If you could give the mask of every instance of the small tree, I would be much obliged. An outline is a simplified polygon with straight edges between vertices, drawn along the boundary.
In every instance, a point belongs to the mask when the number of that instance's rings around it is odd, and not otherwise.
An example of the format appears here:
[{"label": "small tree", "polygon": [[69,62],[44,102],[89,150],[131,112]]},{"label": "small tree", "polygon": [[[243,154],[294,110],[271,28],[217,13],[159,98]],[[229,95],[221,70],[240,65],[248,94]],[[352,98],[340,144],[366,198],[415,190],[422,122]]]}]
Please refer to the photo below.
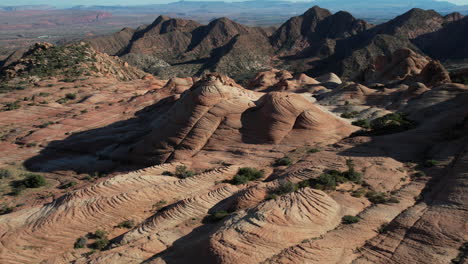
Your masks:
[{"label": "small tree", "polygon": [[126,220],[122,222],[117,225],[118,228],[124,228],[129,229],[134,227],[135,226],[135,222],[132,220]]}]

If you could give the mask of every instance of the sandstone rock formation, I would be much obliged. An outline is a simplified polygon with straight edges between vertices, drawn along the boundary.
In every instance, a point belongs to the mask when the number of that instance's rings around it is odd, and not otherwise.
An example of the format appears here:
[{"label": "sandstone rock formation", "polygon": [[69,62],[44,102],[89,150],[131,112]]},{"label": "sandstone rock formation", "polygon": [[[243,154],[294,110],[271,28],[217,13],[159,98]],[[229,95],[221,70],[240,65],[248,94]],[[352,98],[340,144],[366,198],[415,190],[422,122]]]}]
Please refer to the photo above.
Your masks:
[{"label": "sandstone rock formation", "polygon": [[180,99],[166,113],[151,124],[152,131],[133,146],[126,146],[115,150],[112,157],[122,159],[131,159],[134,163],[157,164],[172,160],[185,159],[194,155],[204,148],[214,148],[218,145],[228,146],[249,143],[258,144],[262,143],[275,144],[306,142],[310,144],[322,142],[329,142],[345,136],[354,130],[351,126],[331,116],[300,95],[279,92],[263,94],[246,90],[227,77],[219,75],[208,75],[189,90],[182,94]]},{"label": "sandstone rock formation", "polygon": [[401,81],[405,80],[409,81],[413,80],[421,82],[429,86],[444,83],[451,82],[449,74],[439,62],[431,60],[430,58],[418,54],[408,49],[401,49],[396,51],[390,56],[385,56],[377,57],[367,70],[364,71],[364,81],[368,83],[395,81]]}]

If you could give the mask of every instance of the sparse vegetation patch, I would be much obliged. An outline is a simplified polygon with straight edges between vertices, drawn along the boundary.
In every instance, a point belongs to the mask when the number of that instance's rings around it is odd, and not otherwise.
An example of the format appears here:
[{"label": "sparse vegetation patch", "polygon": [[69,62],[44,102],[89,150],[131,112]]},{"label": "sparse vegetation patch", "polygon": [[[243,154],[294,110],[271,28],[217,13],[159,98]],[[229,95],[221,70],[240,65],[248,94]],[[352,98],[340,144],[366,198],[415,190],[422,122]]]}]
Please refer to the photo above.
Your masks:
[{"label": "sparse vegetation patch", "polygon": [[239,169],[237,173],[233,178],[233,179],[229,181],[231,184],[236,185],[244,184],[250,181],[259,180],[257,179],[263,178],[264,174],[264,170],[259,170],[255,168],[248,167],[244,167]]}]

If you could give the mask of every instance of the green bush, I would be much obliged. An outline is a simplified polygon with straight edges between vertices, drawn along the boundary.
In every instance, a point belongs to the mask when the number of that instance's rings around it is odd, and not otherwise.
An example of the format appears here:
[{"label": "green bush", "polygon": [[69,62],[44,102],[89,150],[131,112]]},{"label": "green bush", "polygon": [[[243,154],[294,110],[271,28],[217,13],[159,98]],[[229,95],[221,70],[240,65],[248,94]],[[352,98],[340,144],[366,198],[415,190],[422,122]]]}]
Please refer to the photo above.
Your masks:
[{"label": "green bush", "polygon": [[386,223],[382,224],[378,229],[377,231],[380,235],[381,234],[385,233],[388,225],[388,223]]},{"label": "green bush", "polygon": [[313,188],[323,190],[335,190],[337,185],[343,183],[350,181],[356,183],[362,183],[362,174],[356,171],[354,165],[353,161],[350,159],[345,162],[349,170],[342,172],[335,170],[329,170],[322,174],[317,178],[309,180],[309,185]]},{"label": "green bush", "polygon": [[438,161],[434,160],[426,160],[424,163],[424,167],[430,168],[431,167],[437,166],[439,163]]},{"label": "green bush", "polygon": [[283,195],[297,191],[299,188],[298,184],[295,184],[291,182],[287,181],[288,182],[282,182],[278,187],[274,189],[269,192],[270,194]]},{"label": "green bush", "polygon": [[74,248],[76,249],[81,248],[85,248],[87,241],[88,240],[84,237],[79,237],[74,244]]},{"label": "green bush", "polygon": [[343,175],[344,177],[353,182],[358,183],[361,181],[362,176],[363,175],[355,170],[355,166],[353,160],[349,159],[345,161],[348,168],[348,171],[344,172]]},{"label": "green bush", "polygon": [[108,246],[109,244],[109,240],[106,238],[99,238],[101,239],[97,239],[91,246],[93,248],[97,250],[102,250]]},{"label": "green bush", "polygon": [[92,236],[93,237],[99,239],[101,239],[106,238],[107,232],[106,232],[103,230],[97,229],[99,230],[96,230]]},{"label": "green bush", "polygon": [[415,127],[415,123],[407,118],[407,114],[403,113],[391,113],[379,118],[377,118],[371,121],[362,119],[352,122],[353,125],[359,126],[366,129],[371,130],[367,132],[359,132],[354,135],[382,135],[401,132],[411,129]]},{"label": "green bush", "polygon": [[45,122],[38,126],[40,128],[45,128],[49,126],[50,125],[54,124],[54,122],[48,121],[50,122]]},{"label": "green bush", "polygon": [[361,127],[365,129],[369,129],[371,128],[370,121],[366,119],[360,119],[355,121],[354,122],[353,120],[352,125]]},{"label": "green bush", "polygon": [[273,193],[269,193],[265,196],[265,200],[276,200],[278,197],[279,196]]},{"label": "green bush", "polygon": [[46,180],[42,175],[36,174],[27,174],[25,179],[23,181],[24,186],[28,188],[38,188],[46,185]]},{"label": "green bush", "polygon": [[29,173],[28,174],[24,174],[25,178],[23,180],[15,181],[14,181],[10,184],[13,188],[12,193],[12,195],[17,196],[21,194],[21,192],[27,188],[38,188],[46,185],[47,183],[46,179],[41,175]]},{"label": "green bush", "polygon": [[76,99],[76,94],[72,93],[67,93],[65,96],[65,98],[69,100],[73,100]]},{"label": "green bush", "polygon": [[387,199],[387,195],[386,194],[381,192],[369,191],[368,193],[367,191],[366,198],[371,202],[375,204],[379,204],[386,203]]},{"label": "green bush", "polygon": [[346,215],[342,217],[342,224],[351,224],[358,223],[360,220],[360,218],[356,216]]},{"label": "green bush", "polygon": [[244,167],[239,169],[237,173],[230,182],[232,184],[237,185],[244,184],[250,181],[258,180],[264,176],[264,171],[262,170],[258,170],[254,168],[246,167]]},{"label": "green bush", "polygon": [[316,153],[322,151],[318,148],[309,148],[307,151],[307,153]]},{"label": "green bush", "polygon": [[228,212],[224,210],[219,210],[221,211],[216,211],[215,213],[211,214],[211,217],[212,221],[219,221],[223,219],[229,215],[229,212]]},{"label": "green bush", "polygon": [[274,164],[274,166],[288,166],[292,165],[293,162],[291,158],[286,156],[286,157],[281,158],[276,160]]},{"label": "green bush", "polygon": [[337,185],[336,178],[333,174],[329,174],[326,173],[322,174],[317,178],[315,179],[312,179],[312,182],[311,187],[316,189],[325,190],[335,190]]},{"label": "green bush", "polygon": [[192,171],[188,170],[188,168],[184,165],[178,165],[177,167],[176,165],[175,176],[177,176],[179,178],[183,179],[191,177],[192,177],[196,174]]},{"label": "green bush", "polygon": [[402,113],[391,113],[379,118],[375,119],[371,121],[371,128],[374,134],[386,134],[395,133],[407,130],[414,128],[414,123],[408,119],[406,114]]},{"label": "green bush", "polygon": [[399,203],[399,200],[395,197],[390,197],[386,194],[381,192],[369,191],[370,192],[367,192],[366,197],[367,199],[374,204],[380,204],[395,203]]},{"label": "green bush", "polygon": [[16,102],[6,103],[4,109],[6,111],[10,111],[15,110],[20,108],[21,106],[18,101],[14,101]]},{"label": "green bush", "polygon": [[341,117],[344,118],[349,119],[354,118],[360,113],[356,111],[351,111],[353,112],[346,112],[341,114]]},{"label": "green bush", "polygon": [[10,170],[6,169],[0,169],[0,179],[6,178],[10,178],[14,176],[12,172]]},{"label": "green bush", "polygon": [[365,196],[366,190],[367,189],[361,188],[352,192],[351,196],[358,198],[362,197],[364,194]]},{"label": "green bush", "polygon": [[59,187],[61,189],[65,189],[73,187],[73,186],[77,185],[77,182],[73,181],[71,181],[69,182],[64,184]]},{"label": "green bush", "polygon": [[2,206],[4,207],[0,208],[0,215],[3,215],[8,214],[12,212],[13,212],[13,207],[6,206]]},{"label": "green bush", "polygon": [[157,203],[153,204],[153,210],[157,211],[158,210],[165,206],[167,203],[167,201],[163,200],[158,201]]},{"label": "green bush", "polygon": [[122,222],[117,225],[118,228],[124,228],[129,229],[134,227],[135,226],[135,222],[132,220],[126,220]]}]

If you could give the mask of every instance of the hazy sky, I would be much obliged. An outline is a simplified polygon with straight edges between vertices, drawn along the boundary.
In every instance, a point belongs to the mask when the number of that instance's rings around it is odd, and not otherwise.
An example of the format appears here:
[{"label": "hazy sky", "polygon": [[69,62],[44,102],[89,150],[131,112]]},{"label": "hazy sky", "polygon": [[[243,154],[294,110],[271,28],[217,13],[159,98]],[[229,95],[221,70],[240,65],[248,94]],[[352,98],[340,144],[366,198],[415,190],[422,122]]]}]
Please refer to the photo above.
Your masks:
[{"label": "hazy sky", "polygon": [[[177,0],[131,0],[133,1],[125,0],[0,0],[0,5],[18,5],[45,4],[52,5],[60,7],[66,6],[81,5],[127,5],[148,4],[165,3],[170,2],[174,2]],[[468,5],[468,0],[446,0],[450,2],[457,4],[464,4]],[[308,0],[301,0],[306,1]]]}]

